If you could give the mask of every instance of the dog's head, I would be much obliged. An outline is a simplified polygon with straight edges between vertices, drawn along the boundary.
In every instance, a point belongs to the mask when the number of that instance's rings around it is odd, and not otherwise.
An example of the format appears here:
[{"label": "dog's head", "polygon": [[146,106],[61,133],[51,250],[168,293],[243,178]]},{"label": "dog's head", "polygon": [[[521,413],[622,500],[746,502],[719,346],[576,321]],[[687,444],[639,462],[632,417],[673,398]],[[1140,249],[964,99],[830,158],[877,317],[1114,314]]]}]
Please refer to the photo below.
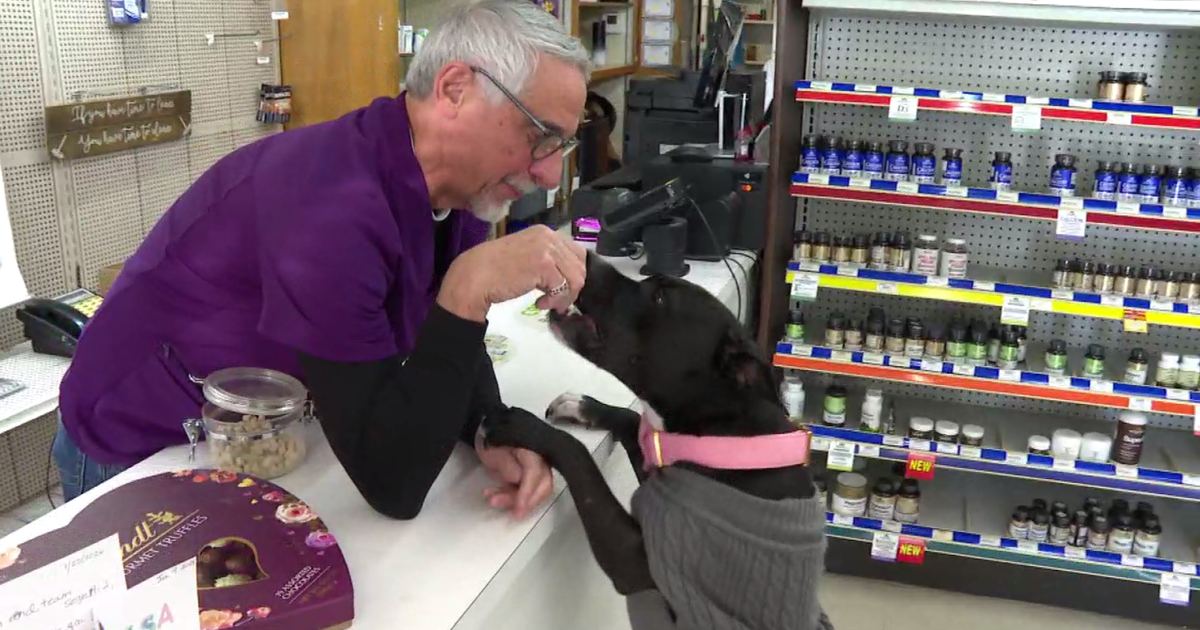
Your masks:
[{"label": "dog's head", "polygon": [[772,368],[743,326],[718,299],[702,288],[681,279],[657,276],[638,281],[629,278],[589,251],[586,283],[576,302],[577,311],[566,315],[551,312],[551,325],[556,336],[577,353],[616,377],[663,416],[669,430],[694,434],[750,435],[778,430],[774,427],[755,426],[754,418],[764,418],[763,405],[769,405],[775,414],[782,414]]}]

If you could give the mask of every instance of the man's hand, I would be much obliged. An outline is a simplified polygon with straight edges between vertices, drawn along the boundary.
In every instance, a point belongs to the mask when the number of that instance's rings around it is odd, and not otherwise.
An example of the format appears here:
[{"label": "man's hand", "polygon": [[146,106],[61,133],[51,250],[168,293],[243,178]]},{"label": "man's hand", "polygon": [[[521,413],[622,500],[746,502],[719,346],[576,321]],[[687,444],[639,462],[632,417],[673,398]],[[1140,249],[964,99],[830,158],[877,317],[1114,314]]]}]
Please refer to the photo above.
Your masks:
[{"label": "man's hand", "polygon": [[483,494],[492,508],[510,510],[516,518],[523,519],[534,509],[549,498],[553,489],[553,477],[550,467],[539,455],[526,449],[506,447],[488,447],[483,443],[481,434],[476,436],[475,447],[481,462],[491,475],[503,485],[486,489]]}]

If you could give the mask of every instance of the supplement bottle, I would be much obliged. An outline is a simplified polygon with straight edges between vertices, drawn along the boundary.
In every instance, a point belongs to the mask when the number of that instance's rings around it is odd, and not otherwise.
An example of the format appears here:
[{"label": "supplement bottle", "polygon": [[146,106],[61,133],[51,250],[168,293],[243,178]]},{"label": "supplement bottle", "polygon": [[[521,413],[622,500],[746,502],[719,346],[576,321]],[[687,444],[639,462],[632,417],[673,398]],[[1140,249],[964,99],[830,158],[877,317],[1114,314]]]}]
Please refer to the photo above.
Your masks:
[{"label": "supplement bottle", "polygon": [[1066,289],[1071,288],[1071,271],[1072,261],[1069,259],[1058,259],[1053,272],[1052,283],[1054,289]]},{"label": "supplement bottle", "polygon": [[1145,557],[1158,557],[1160,541],[1162,530],[1159,518],[1153,515],[1149,515],[1144,518],[1134,537],[1133,551],[1134,555]]},{"label": "supplement bottle", "polygon": [[981,447],[985,434],[984,428],[980,426],[972,424],[962,425],[961,436],[962,445],[966,446]]},{"label": "supplement bottle", "polygon": [[1029,529],[1028,539],[1031,541],[1041,543],[1049,541],[1050,515],[1042,510],[1037,510],[1032,513]]},{"label": "supplement bottle", "polygon": [[896,488],[890,480],[880,479],[875,485],[872,491],[870,501],[868,513],[869,518],[885,521],[893,521],[897,500]]},{"label": "supplement bottle", "polygon": [[1097,98],[1100,100],[1118,102],[1123,99],[1123,94],[1124,86],[1121,80],[1121,73],[1114,71],[1104,71],[1100,73],[1101,77],[1098,86]]},{"label": "supplement bottle", "polygon": [[945,420],[940,420],[935,423],[935,438],[937,442],[949,444],[956,444],[959,442],[960,430],[959,425],[953,421]]},{"label": "supplement bottle", "polygon": [[893,318],[888,322],[887,334],[885,342],[886,350],[889,354],[898,355],[903,355],[905,352],[905,321],[899,318]]},{"label": "supplement bottle", "polygon": [[806,231],[799,231],[794,234],[793,241],[793,259],[797,261],[804,262],[811,260],[813,254],[812,249],[812,235]]},{"label": "supplement bottle", "polygon": [[926,142],[919,142],[914,145],[914,153],[912,157],[912,169],[913,181],[918,183],[929,184],[936,183],[937,171],[937,159],[934,153],[934,145]]},{"label": "supplement bottle", "polygon": [[1091,519],[1087,541],[1087,549],[1097,551],[1104,551],[1107,547],[1109,534],[1111,530],[1110,524],[1108,518],[1103,514],[1095,514]]},{"label": "supplement bottle", "polygon": [[1029,454],[1040,455],[1045,455],[1047,456],[1051,454],[1051,442],[1049,438],[1041,435],[1031,435],[1027,441],[1027,450]]},{"label": "supplement bottle", "polygon": [[1121,73],[1121,79],[1123,86],[1123,100],[1126,102],[1144,102],[1146,97],[1148,74],[1143,72]]},{"label": "supplement bottle", "polygon": [[789,313],[789,321],[786,327],[785,333],[789,341],[803,341],[805,338],[805,325],[804,316],[802,310],[798,308],[792,308]]},{"label": "supplement bottle", "polygon": [[1089,530],[1089,514],[1087,510],[1076,510],[1073,515],[1070,526],[1071,528],[1071,538],[1070,545],[1077,547],[1086,547]]},{"label": "supplement bottle", "polygon": [[1170,352],[1163,352],[1160,356],[1156,372],[1156,385],[1160,387],[1173,388],[1177,387],[1180,358],[1178,354]]},{"label": "supplement bottle", "polygon": [[1177,388],[1187,390],[1196,390],[1200,384],[1200,356],[1194,355],[1182,355],[1177,380]]},{"label": "supplement bottle", "polygon": [[1055,165],[1051,168],[1050,181],[1050,193],[1063,197],[1070,197],[1075,195],[1076,181],[1075,156],[1068,154],[1060,154],[1055,156]]},{"label": "supplement bottle", "polygon": [[832,250],[831,245],[831,240],[829,234],[825,232],[818,232],[814,235],[813,246],[813,257],[812,261],[818,264],[829,264],[831,261]]},{"label": "supplement bottle", "polygon": [[1001,335],[1001,343],[997,359],[997,365],[1000,369],[1011,370],[1017,369],[1019,362],[1019,344],[1017,331],[1010,329],[1005,329]]},{"label": "supplement bottle", "polygon": [[1013,170],[1010,152],[996,151],[994,157],[990,178],[991,187],[996,190],[1005,191],[1011,190],[1012,186]]},{"label": "supplement bottle", "polygon": [[858,352],[863,350],[864,338],[864,331],[862,321],[857,319],[850,319],[845,330],[845,340],[844,349],[849,351]]},{"label": "supplement bottle", "polygon": [[832,237],[832,262],[840,266],[849,264],[851,257],[851,243],[850,238],[836,235]]},{"label": "supplement bottle", "polygon": [[1119,268],[1114,287],[1113,293],[1125,297],[1129,297],[1133,296],[1136,288],[1136,278],[1134,268],[1130,265],[1124,265]]},{"label": "supplement bottle", "polygon": [[1148,266],[1144,266],[1139,269],[1135,291],[1136,297],[1147,298],[1153,298],[1158,292],[1158,282],[1160,278],[1160,271],[1156,268]]},{"label": "supplement bottle", "polygon": [[1185,274],[1181,282],[1180,293],[1178,300],[1183,302],[1194,303],[1200,300],[1200,272],[1190,272]]},{"label": "supplement bottle", "polygon": [[868,143],[864,155],[863,164],[864,175],[871,179],[885,179],[886,162],[883,144],[884,143],[873,141]]},{"label": "supplement bottle", "polygon": [[908,181],[911,168],[910,159],[908,152],[908,142],[901,140],[893,140],[889,142],[889,150],[886,160],[886,179],[890,181]]},{"label": "supplement bottle", "polygon": [[825,346],[834,349],[842,349],[845,343],[845,339],[846,321],[844,315],[839,312],[832,312],[828,318],[825,333]]},{"label": "supplement bottle", "polygon": [[1144,350],[1140,348],[1136,348],[1131,350],[1127,363],[1123,379],[1126,383],[1138,385],[1145,385],[1148,375],[1148,359]]},{"label": "supplement bottle", "polygon": [[884,351],[885,335],[885,323],[881,320],[873,319],[869,319],[866,326],[866,332],[864,340],[864,351],[871,352],[879,353]]},{"label": "supplement bottle", "polygon": [[1180,166],[1167,166],[1165,170],[1161,191],[1161,203],[1168,206],[1187,207],[1189,202],[1188,189],[1189,185],[1184,168]]},{"label": "supplement bottle", "polygon": [[1063,546],[1069,545],[1071,541],[1071,536],[1070,517],[1064,513],[1056,513],[1053,518],[1054,519],[1050,527],[1049,542],[1056,545]]},{"label": "supplement bottle", "polygon": [[860,431],[875,433],[880,433],[882,429],[883,395],[882,390],[876,389],[868,389],[865,394],[864,401],[861,408]]},{"label": "supplement bottle", "polygon": [[995,323],[988,329],[988,350],[987,359],[989,364],[994,365],[998,364],[1002,342],[1000,330]]},{"label": "supplement bottle", "polygon": [[1096,272],[1096,268],[1094,263],[1090,261],[1084,261],[1081,267],[1079,283],[1076,288],[1084,292],[1090,293],[1094,291]]},{"label": "supplement bottle", "polygon": [[1134,466],[1139,463],[1143,448],[1147,419],[1144,414],[1131,411],[1125,411],[1120,414],[1113,445],[1112,460],[1118,464]]},{"label": "supplement bottle", "polygon": [[1166,273],[1163,279],[1159,284],[1159,289],[1158,294],[1162,299],[1173,301],[1177,300],[1180,292],[1180,286],[1183,280],[1185,274],[1175,271],[1171,271]]},{"label": "supplement bottle", "polygon": [[906,357],[918,359],[922,358],[924,354],[926,334],[926,330],[922,322],[919,319],[911,318],[907,323],[907,327],[905,339],[905,349],[904,353]]},{"label": "supplement bottle", "polygon": [[839,385],[831,385],[827,388],[823,404],[823,414],[822,421],[824,425],[835,427],[844,427],[846,418],[846,408],[847,392],[845,388]]},{"label": "supplement bottle", "polygon": [[1088,348],[1084,361],[1083,376],[1090,378],[1103,378],[1105,374],[1105,346],[1098,344],[1090,344]]},{"label": "supplement bottle", "polygon": [[1124,163],[1120,165],[1118,172],[1118,201],[1135,202],[1141,200],[1141,172],[1139,167],[1132,163]]},{"label": "supplement bottle", "polygon": [[1135,530],[1132,516],[1126,512],[1116,515],[1108,542],[1107,550],[1114,553],[1128,554],[1132,553],[1135,536]]},{"label": "supplement bottle", "polygon": [[1017,540],[1026,540],[1029,538],[1030,520],[1030,508],[1026,506],[1019,506],[1013,511],[1008,530],[1008,537]]},{"label": "supplement bottle", "polygon": [[889,265],[889,250],[892,234],[885,232],[877,232],[872,239],[870,250],[870,260],[869,265],[871,269],[883,271],[888,269]]},{"label": "supplement bottle", "polygon": [[863,143],[859,140],[849,140],[846,145],[846,149],[842,157],[842,175],[849,177],[859,178],[863,176],[864,172],[864,164]]},{"label": "supplement bottle", "polygon": [[949,186],[962,186],[963,168],[962,150],[955,148],[946,148],[944,151],[942,176],[942,184]]},{"label": "supplement bottle", "polygon": [[815,174],[820,173],[821,165],[821,154],[820,137],[816,135],[806,135],[803,139],[801,147],[801,159],[800,172],[808,174]]},{"label": "supplement bottle", "polygon": [[965,240],[960,238],[948,238],[942,252],[938,275],[949,278],[961,279],[967,276],[968,253]]},{"label": "supplement bottle", "polygon": [[967,334],[967,328],[960,322],[952,322],[948,330],[948,334],[946,346],[946,359],[955,363],[966,363],[968,349]]},{"label": "supplement bottle", "polygon": [[912,273],[924,275],[936,275],[938,271],[940,251],[938,245],[937,235],[919,234],[912,251]]},{"label": "supplement bottle", "polygon": [[869,265],[870,251],[871,249],[869,244],[868,235],[864,234],[858,234],[853,237],[851,251],[851,263],[856,267],[861,268],[865,268]]},{"label": "supplement bottle", "polygon": [[802,383],[797,375],[790,373],[785,376],[784,381],[781,386],[781,397],[786,411],[790,419],[797,422],[801,421],[805,402],[805,392]]},{"label": "supplement bottle", "polygon": [[919,517],[920,497],[920,490],[917,480],[911,479],[905,479],[901,484],[895,510],[894,520],[903,523],[916,523]]},{"label": "supplement bottle", "polygon": [[946,352],[946,343],[942,327],[938,324],[934,323],[929,326],[927,332],[924,354],[925,358],[941,361],[944,357]]},{"label": "supplement bottle", "polygon": [[1162,180],[1162,167],[1158,165],[1145,165],[1142,170],[1143,174],[1140,181],[1140,190],[1141,201],[1145,203],[1155,204],[1159,203]]},{"label": "supplement bottle", "polygon": [[1111,263],[1106,263],[1100,266],[1095,283],[1095,290],[1100,293],[1105,295],[1113,293],[1117,276],[1117,267]]},{"label": "supplement bottle", "polygon": [[1095,172],[1095,176],[1093,192],[1094,198],[1099,199],[1113,201],[1117,200],[1118,180],[1118,175],[1114,163],[1109,161],[1100,161]]},{"label": "supplement bottle", "polygon": [[821,173],[832,175],[840,175],[843,149],[842,142],[842,138],[838,137],[827,138],[822,151],[821,160]]},{"label": "supplement bottle", "polygon": [[1051,341],[1045,354],[1045,369],[1049,374],[1061,376],[1066,374],[1068,365],[1067,345],[1064,340],[1056,339]]},{"label": "supplement bottle", "polygon": [[918,440],[932,440],[934,436],[935,424],[933,420],[923,417],[916,416],[911,418],[909,422],[908,438]]},{"label": "supplement bottle", "polygon": [[989,339],[987,331],[979,328],[973,328],[971,331],[971,339],[968,349],[968,365],[977,366],[983,366],[987,364],[988,360]]},{"label": "supplement bottle", "polygon": [[889,248],[889,270],[896,272],[908,272],[912,262],[912,247],[908,232],[898,232],[893,237],[892,243]]},{"label": "supplement bottle", "polygon": [[1200,208],[1200,171],[1194,168],[1188,167],[1185,172],[1188,182],[1188,207],[1196,208]]},{"label": "supplement bottle", "polygon": [[831,510],[835,515],[851,517],[865,517],[868,499],[867,480],[863,475],[851,472],[843,472],[837,475],[834,487]]}]

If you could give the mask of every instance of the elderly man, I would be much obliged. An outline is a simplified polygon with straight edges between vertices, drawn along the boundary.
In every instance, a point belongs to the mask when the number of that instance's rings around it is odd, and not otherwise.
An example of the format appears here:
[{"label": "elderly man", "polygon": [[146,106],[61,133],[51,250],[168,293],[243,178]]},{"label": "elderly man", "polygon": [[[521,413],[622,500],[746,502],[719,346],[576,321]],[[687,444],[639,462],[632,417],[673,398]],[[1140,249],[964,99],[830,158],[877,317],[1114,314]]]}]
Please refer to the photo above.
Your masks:
[{"label": "elderly man", "polygon": [[480,0],[450,9],[411,64],[406,94],[378,100],[339,119],[270,137],[229,154],[198,179],[167,212],[129,261],[83,336],[61,390],[61,424],[52,449],[68,500],[166,446],[187,442],[182,422],[197,415],[204,396],[190,378],[235,365],[268,368],[296,376],[308,386],[330,446],[369,505],[395,519],[415,516],[458,439],[474,445],[482,462],[502,484],[486,493],[489,504],[522,515],[549,496],[553,481],[546,463],[528,451],[484,447],[475,434],[484,415],[506,413],[483,342],[489,306],[540,288],[542,308],[566,309],[585,281],[584,251],[544,227],[485,242],[488,223],[503,218],[511,201],[538,187],[556,187],[584,105],[588,67],[586,52],[551,15],[527,0]]}]

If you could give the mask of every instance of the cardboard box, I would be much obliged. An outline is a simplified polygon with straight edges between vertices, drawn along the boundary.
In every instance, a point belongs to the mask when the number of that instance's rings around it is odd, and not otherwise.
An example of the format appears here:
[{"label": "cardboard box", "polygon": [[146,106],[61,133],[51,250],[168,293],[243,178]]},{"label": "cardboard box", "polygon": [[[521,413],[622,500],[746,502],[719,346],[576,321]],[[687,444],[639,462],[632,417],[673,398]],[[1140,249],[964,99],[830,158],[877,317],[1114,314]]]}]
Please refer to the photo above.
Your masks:
[{"label": "cardboard box", "polygon": [[124,263],[107,266],[99,270],[98,275],[98,293],[103,296],[109,291],[123,267]]}]

